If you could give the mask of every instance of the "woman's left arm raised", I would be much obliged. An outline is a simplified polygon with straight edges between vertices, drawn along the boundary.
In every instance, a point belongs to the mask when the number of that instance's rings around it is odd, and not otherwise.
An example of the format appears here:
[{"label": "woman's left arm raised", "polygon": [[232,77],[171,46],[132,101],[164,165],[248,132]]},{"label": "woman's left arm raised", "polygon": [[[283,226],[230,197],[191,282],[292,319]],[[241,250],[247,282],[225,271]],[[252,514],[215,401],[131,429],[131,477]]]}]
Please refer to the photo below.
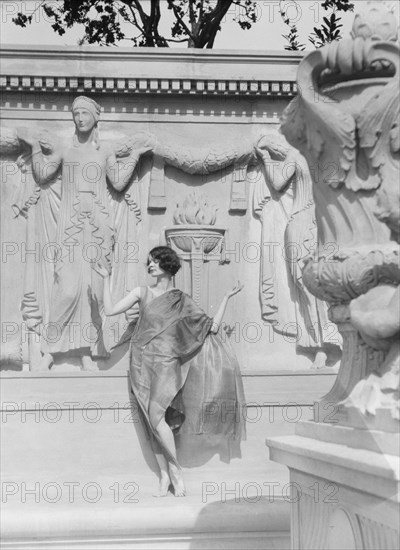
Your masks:
[{"label": "woman's left arm raised", "polygon": [[217,333],[220,325],[222,321],[229,299],[238,293],[242,290],[244,286],[238,280],[238,285],[236,286],[230,291],[226,293],[218,309],[216,314],[213,319],[213,323],[211,327],[210,332]]}]

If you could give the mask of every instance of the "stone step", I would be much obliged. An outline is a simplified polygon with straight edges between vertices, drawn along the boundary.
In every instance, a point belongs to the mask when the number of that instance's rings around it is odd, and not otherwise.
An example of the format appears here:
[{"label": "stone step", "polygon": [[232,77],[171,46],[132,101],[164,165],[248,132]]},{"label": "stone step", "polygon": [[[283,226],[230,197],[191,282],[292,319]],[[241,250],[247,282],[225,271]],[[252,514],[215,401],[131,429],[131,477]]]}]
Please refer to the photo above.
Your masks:
[{"label": "stone step", "polygon": [[[282,433],[282,426],[291,432],[295,429],[293,423],[277,426],[263,415],[259,421],[249,425],[248,438],[242,443],[241,458],[237,456],[228,461],[228,446],[218,446],[211,441],[207,446],[201,436],[182,438],[178,447],[183,467],[188,496],[182,499],[173,497],[153,498],[158,482],[156,463],[141,423],[115,421],[114,410],[100,409],[101,415],[97,422],[90,422],[79,414],[70,421],[69,411],[63,411],[54,422],[38,417],[39,422],[35,422],[35,415],[27,415],[24,423],[20,413],[9,416],[3,426],[2,486],[3,500],[1,517],[4,548],[46,549],[93,548],[147,548],[151,549],[228,548],[258,549],[263,548],[289,548],[289,501],[280,497],[288,484],[288,472],[285,467],[268,461],[268,451],[263,445],[262,433]],[[73,502],[69,502],[69,491],[73,491]]]},{"label": "stone step", "polygon": [[[281,381],[280,400],[272,395],[269,384],[277,384],[278,377],[248,377],[247,439],[238,447],[237,443],[201,436],[177,437],[178,456],[184,470],[187,496],[183,498],[156,498],[152,496],[158,486],[158,469],[144,428],[129,401],[129,389],[126,376],[26,376],[21,378],[10,376],[2,378],[2,482],[3,498],[1,520],[4,549],[49,550],[86,548],[93,549],[220,549],[281,549],[290,547],[289,530],[290,487],[287,468],[270,460],[264,437],[293,434],[297,420],[312,418],[312,400],[321,396],[332,382],[332,375],[319,376],[301,374],[286,377],[293,389],[300,380],[303,390],[297,403],[293,392],[285,393],[285,381]],[[311,381],[318,382],[311,392],[305,391]],[[70,490],[74,498],[69,502]]]},{"label": "stone step", "polygon": [[110,495],[97,503],[77,502],[70,504],[58,504],[43,503],[35,507],[30,504],[16,507],[10,506],[2,516],[2,523],[7,527],[3,532],[3,550],[17,549],[46,549],[50,550],[86,548],[117,549],[123,548],[136,549],[215,549],[219,548],[240,549],[286,549],[290,548],[289,531],[289,503],[277,498],[272,503],[266,496],[255,501],[228,499],[224,502],[210,499],[208,503],[201,503],[194,497],[175,498],[171,496],[161,499],[148,498],[138,499],[140,503],[117,501]]}]

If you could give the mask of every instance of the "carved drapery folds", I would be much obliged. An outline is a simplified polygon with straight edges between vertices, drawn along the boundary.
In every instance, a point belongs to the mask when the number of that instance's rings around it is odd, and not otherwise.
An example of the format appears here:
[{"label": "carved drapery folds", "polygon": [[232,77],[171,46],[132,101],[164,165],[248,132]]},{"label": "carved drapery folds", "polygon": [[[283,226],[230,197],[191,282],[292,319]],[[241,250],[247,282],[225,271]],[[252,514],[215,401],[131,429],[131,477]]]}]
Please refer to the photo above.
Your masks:
[{"label": "carved drapery folds", "polygon": [[298,351],[313,354],[315,368],[326,366],[327,352],[339,353],[340,339],[335,326],[329,322],[326,303],[312,295],[303,283],[301,271],[305,261],[314,255],[317,244],[317,235],[311,177],[306,160],[297,150],[289,146],[279,134],[266,134],[259,139],[256,150],[264,169],[264,177],[257,179],[253,199],[254,214],[260,219],[262,226],[262,252],[260,274],[260,299],[263,319],[272,325],[276,332],[295,339]]},{"label": "carved drapery folds", "polygon": [[[335,388],[325,400],[347,400],[346,404],[374,414],[381,407],[389,407],[394,417],[398,418],[399,350],[393,339],[400,333],[400,324],[397,299],[400,280],[399,253],[399,190],[398,181],[400,154],[398,81],[399,65],[399,45],[392,39],[396,34],[396,21],[383,5],[372,3],[367,6],[367,14],[356,18],[351,38],[330,44],[308,55],[300,64],[298,74],[299,95],[285,111],[282,130],[288,141],[306,157],[312,174],[319,242],[317,259],[309,261],[303,271],[303,279],[312,293],[334,305],[344,304],[353,331],[357,330],[363,338],[363,344],[358,343],[348,330],[343,330],[346,351]],[[360,349],[363,345],[375,349],[386,349],[387,357],[383,361],[381,353],[375,353],[375,363],[366,370],[365,360],[360,362]],[[331,242],[337,244],[337,251],[327,259]],[[358,369],[356,376],[348,376],[351,369]],[[333,319],[338,317],[333,306]]]}]

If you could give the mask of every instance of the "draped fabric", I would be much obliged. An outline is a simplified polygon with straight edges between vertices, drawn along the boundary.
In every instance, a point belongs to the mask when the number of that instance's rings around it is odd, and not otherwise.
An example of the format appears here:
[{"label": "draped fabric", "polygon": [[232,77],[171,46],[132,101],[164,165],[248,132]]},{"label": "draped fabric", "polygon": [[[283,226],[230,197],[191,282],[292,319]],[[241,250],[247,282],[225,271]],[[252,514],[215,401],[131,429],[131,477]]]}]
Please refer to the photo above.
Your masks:
[{"label": "draped fabric", "polygon": [[292,211],[294,190],[292,181],[282,193],[269,187],[265,179],[261,177],[254,191],[254,210],[262,222],[260,277],[260,294],[261,312],[263,320],[272,325],[278,333],[283,333],[288,336],[296,336],[295,314],[292,295],[293,281],[289,275],[287,267],[284,234]]},{"label": "draped fabric", "polygon": [[176,462],[157,436],[156,428],[163,416],[175,433],[208,434],[219,434],[223,437],[240,438],[244,433],[243,420],[244,395],[238,362],[228,343],[223,341],[221,336],[209,333],[213,321],[188,296],[176,288],[154,298],[149,288],[141,288],[140,315],[131,339],[130,360],[130,376],[132,387],[147,427],[169,460]]}]

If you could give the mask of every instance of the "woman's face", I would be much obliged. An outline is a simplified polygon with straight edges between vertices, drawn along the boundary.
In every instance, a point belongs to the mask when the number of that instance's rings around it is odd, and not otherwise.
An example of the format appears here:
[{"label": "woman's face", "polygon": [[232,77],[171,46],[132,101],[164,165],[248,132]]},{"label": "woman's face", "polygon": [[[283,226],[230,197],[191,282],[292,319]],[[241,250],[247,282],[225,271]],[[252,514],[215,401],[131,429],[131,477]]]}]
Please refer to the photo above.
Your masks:
[{"label": "woman's face", "polygon": [[79,131],[85,133],[90,132],[93,128],[95,126],[96,122],[93,116],[90,111],[84,108],[78,108],[73,111],[73,116],[76,127]]},{"label": "woman's face", "polygon": [[159,260],[154,259],[151,255],[148,257],[147,266],[148,272],[152,277],[156,277],[168,273],[159,266]]}]

